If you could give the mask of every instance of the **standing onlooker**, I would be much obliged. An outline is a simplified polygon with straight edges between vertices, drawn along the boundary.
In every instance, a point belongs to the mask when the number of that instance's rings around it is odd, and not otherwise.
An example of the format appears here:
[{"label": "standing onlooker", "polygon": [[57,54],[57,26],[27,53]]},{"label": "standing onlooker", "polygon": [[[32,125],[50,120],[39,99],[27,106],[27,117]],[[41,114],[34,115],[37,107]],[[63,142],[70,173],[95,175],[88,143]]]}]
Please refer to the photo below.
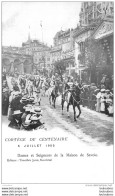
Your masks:
[{"label": "standing onlooker", "polygon": [[4,90],[3,88],[2,99],[2,115],[3,115],[7,116],[8,112],[9,102],[9,92],[6,87]]},{"label": "standing onlooker", "polygon": [[97,98],[96,111],[99,112],[100,112],[101,108],[101,94],[100,89],[98,89],[96,97]]},{"label": "standing onlooker", "polygon": [[106,98],[105,93],[105,89],[101,89],[101,112],[104,113],[105,113],[105,104]]}]

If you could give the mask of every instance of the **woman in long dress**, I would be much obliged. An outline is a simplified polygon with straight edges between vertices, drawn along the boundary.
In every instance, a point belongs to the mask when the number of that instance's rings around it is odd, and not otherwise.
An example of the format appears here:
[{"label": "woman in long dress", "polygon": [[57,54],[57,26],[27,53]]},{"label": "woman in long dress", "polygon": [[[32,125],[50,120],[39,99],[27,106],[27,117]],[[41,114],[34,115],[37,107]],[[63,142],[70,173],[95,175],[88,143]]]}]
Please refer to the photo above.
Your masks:
[{"label": "woman in long dress", "polygon": [[101,112],[104,113],[105,113],[105,104],[106,98],[105,93],[105,89],[101,89]]},{"label": "woman in long dress", "polygon": [[96,96],[97,100],[96,109],[97,112],[100,112],[101,106],[101,94],[100,90],[99,90]]}]

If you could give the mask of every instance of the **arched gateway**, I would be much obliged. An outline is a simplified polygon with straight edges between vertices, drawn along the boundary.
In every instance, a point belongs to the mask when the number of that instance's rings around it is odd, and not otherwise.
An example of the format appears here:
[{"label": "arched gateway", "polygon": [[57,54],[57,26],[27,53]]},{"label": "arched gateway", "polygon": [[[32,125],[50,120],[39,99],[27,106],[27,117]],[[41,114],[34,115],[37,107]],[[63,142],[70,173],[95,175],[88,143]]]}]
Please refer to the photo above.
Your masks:
[{"label": "arched gateway", "polygon": [[21,74],[26,73],[30,73],[30,75],[33,71],[33,60],[32,56],[28,55],[17,54],[13,53],[4,52],[3,54],[2,52],[2,68],[3,72],[10,73],[12,73],[17,72]]}]

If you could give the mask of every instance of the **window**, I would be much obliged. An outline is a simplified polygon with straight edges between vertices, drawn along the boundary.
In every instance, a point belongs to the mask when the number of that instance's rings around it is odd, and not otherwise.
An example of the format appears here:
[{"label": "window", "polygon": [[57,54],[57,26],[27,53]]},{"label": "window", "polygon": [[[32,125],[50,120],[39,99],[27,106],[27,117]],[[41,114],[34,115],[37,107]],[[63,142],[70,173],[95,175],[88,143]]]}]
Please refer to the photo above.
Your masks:
[{"label": "window", "polygon": [[110,7],[110,11],[112,15],[114,12],[114,8],[112,7]]},{"label": "window", "polygon": [[101,13],[97,11],[97,17],[101,15]]},{"label": "window", "polygon": [[101,13],[101,4],[99,4],[98,3],[97,8]]}]

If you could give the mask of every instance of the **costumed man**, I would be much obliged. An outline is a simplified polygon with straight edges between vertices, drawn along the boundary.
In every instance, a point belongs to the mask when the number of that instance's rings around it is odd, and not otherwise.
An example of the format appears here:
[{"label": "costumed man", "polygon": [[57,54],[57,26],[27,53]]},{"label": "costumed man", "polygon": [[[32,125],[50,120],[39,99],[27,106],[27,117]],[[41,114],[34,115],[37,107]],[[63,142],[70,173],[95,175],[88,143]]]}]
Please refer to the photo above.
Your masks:
[{"label": "costumed man", "polygon": [[[66,97],[69,92],[70,92],[70,94],[73,89],[73,84],[74,86],[73,79],[69,77],[68,76],[68,80],[66,84],[65,82],[65,87],[64,91],[65,91],[63,95],[62,96],[62,97],[64,100],[68,97]],[[69,96],[68,99],[70,98]]]},{"label": "costumed man", "polygon": [[[13,110],[12,106],[11,105],[12,101],[16,98],[15,97],[19,95],[20,93],[21,92],[17,91],[17,88],[13,87],[12,91],[10,93],[9,102],[8,115],[8,120],[11,121],[12,117],[13,111],[16,110],[16,109]],[[13,105],[13,104],[12,103],[12,105]]]},{"label": "costumed man", "polygon": [[[20,106],[22,105],[20,101],[22,96],[20,92],[18,91],[16,92],[15,93],[15,98],[12,99],[10,103],[10,107],[11,113],[9,115],[9,120],[11,120],[12,118],[12,113],[17,110],[19,110],[23,107]],[[11,116],[11,119],[10,118]]]},{"label": "costumed man", "polygon": [[[27,123],[26,118],[28,114],[29,116],[30,112],[30,110],[33,108],[30,106],[24,106],[23,110],[24,109],[25,110],[21,117],[22,123],[21,129],[22,129],[29,125],[30,121],[30,119]],[[26,124],[25,122],[26,120]]]},{"label": "costumed man", "polygon": [[14,113],[12,115],[12,120],[11,120],[9,125],[8,126],[12,128],[19,129],[20,129],[22,122],[21,118],[22,114],[23,113],[19,110],[18,110],[14,111]]},{"label": "costumed man", "polygon": [[7,116],[8,112],[9,102],[9,92],[7,88],[5,88],[4,90],[3,88],[2,97],[2,115],[3,115]]},{"label": "costumed man", "polygon": [[35,100],[34,98],[35,105],[36,104],[40,105],[41,98],[40,97],[40,93],[38,89],[36,92],[35,90],[35,98],[34,96]]},{"label": "costumed man", "polygon": [[73,85],[73,92],[74,90],[77,96],[77,101],[78,99],[80,103],[81,97],[80,98],[81,95],[81,91],[84,90],[82,85],[76,81]]}]

